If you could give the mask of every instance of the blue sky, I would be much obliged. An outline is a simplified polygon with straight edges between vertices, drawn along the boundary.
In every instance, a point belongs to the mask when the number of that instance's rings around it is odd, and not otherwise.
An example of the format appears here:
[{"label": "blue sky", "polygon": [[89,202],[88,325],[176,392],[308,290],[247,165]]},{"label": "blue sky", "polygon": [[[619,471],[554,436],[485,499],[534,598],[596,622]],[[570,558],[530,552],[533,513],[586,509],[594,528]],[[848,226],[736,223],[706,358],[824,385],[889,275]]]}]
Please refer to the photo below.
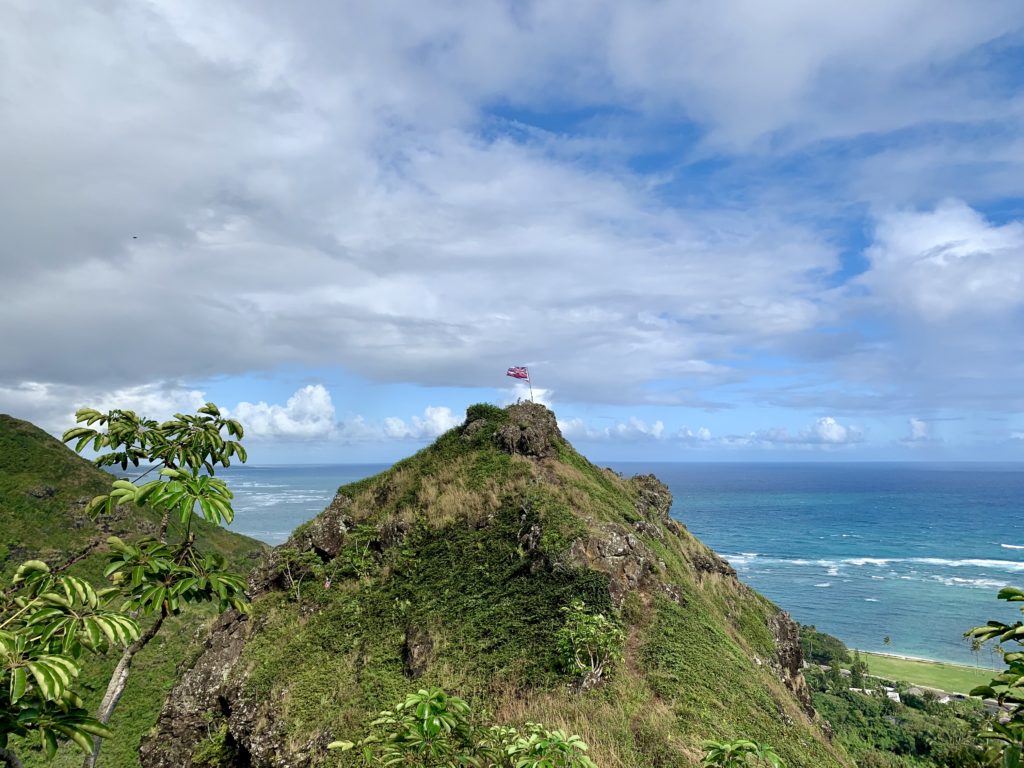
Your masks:
[{"label": "blue sky", "polygon": [[115,2],[95,6],[10,3],[0,9],[0,158],[7,181],[0,193],[5,303],[0,308],[0,409],[60,432],[80,405],[132,407],[159,417],[213,400],[245,421],[255,462],[383,461],[406,455],[454,424],[473,401],[507,403],[525,394],[503,375],[508,365],[530,365],[539,397],[556,411],[566,436],[597,460],[1024,460],[1024,97],[1024,23],[1017,2],[871,1],[844,8],[808,2],[645,2],[311,3],[301,8],[269,2]]}]

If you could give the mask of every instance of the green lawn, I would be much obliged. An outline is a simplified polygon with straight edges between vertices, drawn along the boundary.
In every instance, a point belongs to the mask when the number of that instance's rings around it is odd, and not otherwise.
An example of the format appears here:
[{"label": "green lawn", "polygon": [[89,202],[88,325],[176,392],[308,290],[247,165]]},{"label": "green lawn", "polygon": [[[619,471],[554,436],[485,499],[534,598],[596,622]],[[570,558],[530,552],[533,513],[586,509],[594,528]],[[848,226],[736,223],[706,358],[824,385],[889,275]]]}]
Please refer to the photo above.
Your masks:
[{"label": "green lawn", "polygon": [[974,687],[989,682],[995,673],[990,669],[936,662],[904,659],[871,653],[860,652],[869,668],[869,674],[889,679],[905,681],[909,683],[936,688],[949,692],[957,692],[966,693]]}]

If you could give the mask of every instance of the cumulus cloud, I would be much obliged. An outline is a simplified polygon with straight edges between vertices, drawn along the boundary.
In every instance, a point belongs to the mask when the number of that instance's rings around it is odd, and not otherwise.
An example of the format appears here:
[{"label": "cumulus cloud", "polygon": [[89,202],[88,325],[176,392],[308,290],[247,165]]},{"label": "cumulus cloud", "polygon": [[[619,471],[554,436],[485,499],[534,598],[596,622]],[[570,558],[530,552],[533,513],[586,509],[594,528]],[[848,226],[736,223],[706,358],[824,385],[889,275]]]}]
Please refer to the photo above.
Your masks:
[{"label": "cumulus cloud", "polygon": [[259,438],[292,439],[327,439],[335,432],[335,410],[330,393],[324,386],[317,384],[303,387],[290,397],[285,405],[269,404],[263,401],[256,403],[241,402],[229,411],[229,415],[242,423],[248,436]]},{"label": "cumulus cloud", "polygon": [[169,382],[140,385],[109,390],[93,387],[34,382],[26,382],[8,386],[0,385],[0,412],[5,412],[30,421],[55,434],[59,434],[75,425],[74,413],[78,408],[89,407],[102,411],[119,408],[133,411],[158,420],[166,419],[178,412],[193,412],[206,402],[204,392]]},{"label": "cumulus cloud", "polygon": [[713,439],[709,428],[703,427],[694,430],[684,426],[674,431],[667,428],[661,419],[649,422],[636,417],[631,417],[624,421],[614,421],[611,425],[599,426],[593,425],[579,417],[558,421],[559,429],[568,440],[641,442],[652,441],[689,443],[694,444],[707,443]]},{"label": "cumulus cloud", "polygon": [[1000,226],[986,221],[985,217],[961,201],[947,200],[930,211],[905,211],[886,214],[879,220],[874,244],[865,252],[872,265],[862,281],[875,294],[889,301],[895,310],[914,313],[925,321],[956,322],[1013,313],[1024,307],[1024,223],[1013,222]]},{"label": "cumulus cloud", "polygon": [[856,444],[864,441],[863,431],[858,427],[842,424],[832,416],[819,418],[806,429],[793,433],[784,427],[753,431],[745,435],[737,435],[726,438],[724,443],[734,446],[780,446],[834,448]]},{"label": "cumulus cloud", "polygon": [[[758,376],[757,356],[782,354],[797,372],[840,383],[835,397],[813,391],[811,406],[844,399],[850,410],[897,406],[910,413],[942,396],[963,404],[1019,403],[1024,363],[1012,318],[1020,302],[1020,224],[992,224],[962,203],[881,215],[859,294],[836,286],[841,267],[832,210],[869,207],[877,189],[819,202],[820,177],[799,185],[784,177],[762,194],[702,176],[689,165],[711,151],[743,172],[794,147],[825,146],[858,136],[949,124],[966,136],[995,121],[1016,137],[1020,110],[963,61],[1021,27],[1017,2],[994,0],[982,14],[955,0],[868,1],[848,10],[803,2],[665,3],[642,7],[619,3],[371,3],[360,9],[322,1],[302,10],[272,2],[114,2],[101,5],[6,4],[0,10],[0,47],[5,51],[0,158],[7,182],[0,194],[5,301],[0,307],[0,384],[9,399],[41,413],[64,413],[76,394],[186,382],[285,366],[338,365],[374,381],[490,388],[509,361],[541,359],[537,380],[567,401],[721,407],[719,388]],[[329,435],[326,402],[246,405],[268,436]],[[923,325],[966,319],[976,325],[929,348]],[[681,166],[642,174],[631,161],[652,151]],[[950,344],[973,375],[942,382]],[[909,328],[878,341],[858,328],[892,320]],[[546,125],[526,125],[526,115],[555,112]],[[1000,323],[980,346],[978,323]],[[353,421],[335,433],[383,428]],[[405,420],[393,432],[427,433]],[[624,421],[624,435],[646,434]]]},{"label": "cumulus cloud", "polygon": [[462,419],[454,414],[450,408],[438,406],[427,406],[423,416],[413,416],[408,422],[400,418],[390,417],[385,419],[383,425],[383,433],[387,438],[420,440],[436,438],[445,432],[462,423]]}]

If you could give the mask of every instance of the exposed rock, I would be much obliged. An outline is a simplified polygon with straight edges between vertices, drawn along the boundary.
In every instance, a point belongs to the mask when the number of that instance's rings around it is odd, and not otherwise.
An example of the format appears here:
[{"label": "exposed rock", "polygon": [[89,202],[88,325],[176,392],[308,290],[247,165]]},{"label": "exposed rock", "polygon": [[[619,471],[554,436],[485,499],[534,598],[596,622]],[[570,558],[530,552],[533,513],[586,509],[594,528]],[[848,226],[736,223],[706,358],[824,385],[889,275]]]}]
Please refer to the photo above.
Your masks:
[{"label": "exposed rock", "polygon": [[56,490],[53,486],[43,485],[26,490],[25,493],[37,499],[50,498],[56,494]]},{"label": "exposed rock", "polygon": [[347,534],[353,523],[349,510],[352,501],[345,495],[338,493],[327,508],[307,525],[291,537],[284,546],[301,550],[311,549],[328,558],[336,556],[343,546]]},{"label": "exposed rock", "polygon": [[810,690],[802,674],[803,657],[799,634],[799,625],[784,611],[780,611],[769,619],[768,626],[775,640],[777,653],[775,662],[771,666],[785,685],[795,696],[806,713],[812,718],[816,715],[812,705]]},{"label": "exposed rock", "polygon": [[734,578],[737,574],[736,570],[725,560],[712,551],[709,550],[702,553],[695,553],[688,556],[691,562],[699,574],[717,574]]},{"label": "exposed rock", "polygon": [[230,718],[230,712],[225,712],[229,674],[242,651],[248,623],[247,618],[229,610],[215,622],[205,642],[205,646],[194,667],[180,679],[167,698],[155,733],[140,746],[140,761],[152,768],[187,768],[192,765],[192,753],[206,735],[211,712],[218,712]]},{"label": "exposed rock", "polygon": [[418,678],[425,672],[430,660],[434,645],[432,638],[424,629],[416,626],[411,626],[406,629],[405,640],[402,651],[406,676],[412,679]]},{"label": "exposed rock", "polygon": [[631,481],[638,491],[637,496],[636,507],[639,514],[645,519],[656,523],[669,521],[673,497],[671,492],[665,484],[652,474],[634,476]]},{"label": "exposed rock", "polygon": [[347,534],[354,523],[347,512],[351,502],[349,498],[339,493],[334,498],[329,506],[306,526],[297,531],[280,547],[273,550],[251,574],[249,580],[250,592],[255,595],[273,588],[285,588],[282,566],[279,553],[285,549],[304,551],[310,550],[326,561],[336,556],[343,546]]},{"label": "exposed rock", "polygon": [[462,439],[467,441],[472,441],[477,434],[488,425],[486,419],[479,418],[465,425],[462,430]]},{"label": "exposed rock", "polygon": [[654,554],[641,540],[620,526],[609,523],[598,532],[572,543],[568,554],[570,559],[577,564],[606,573],[609,577],[609,590],[612,601],[616,608],[621,608],[627,594],[638,589],[653,587],[679,602],[680,598],[679,592],[661,579],[662,565]]},{"label": "exposed rock", "polygon": [[522,402],[507,408],[508,422],[497,431],[495,438],[499,447],[508,453],[536,457],[544,457],[552,454],[556,446],[562,439],[554,413],[542,405],[531,402]]},{"label": "exposed rock", "polygon": [[638,533],[664,541],[664,534],[661,527],[646,520],[640,520],[635,523],[634,526]]}]

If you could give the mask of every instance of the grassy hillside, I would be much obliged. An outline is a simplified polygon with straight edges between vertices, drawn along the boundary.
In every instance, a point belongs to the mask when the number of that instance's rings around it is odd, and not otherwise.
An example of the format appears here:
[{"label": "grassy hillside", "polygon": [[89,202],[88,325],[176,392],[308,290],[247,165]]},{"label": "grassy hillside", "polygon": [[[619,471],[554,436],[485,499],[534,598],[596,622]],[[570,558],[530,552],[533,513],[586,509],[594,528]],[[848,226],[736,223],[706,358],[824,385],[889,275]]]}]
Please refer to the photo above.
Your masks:
[{"label": "grassy hillside", "polygon": [[[545,722],[583,735],[597,764],[606,768],[697,765],[704,739],[746,736],[772,743],[792,768],[851,765],[843,752],[829,744],[800,701],[807,693],[799,673],[799,642],[794,624],[771,603],[735,579],[735,571],[667,515],[672,496],[654,477],[626,479],[591,464],[559,436],[552,413],[525,403],[506,410],[474,405],[464,425],[385,473],[342,488],[328,511],[296,532],[262,575],[264,587],[249,618],[222,622],[208,647],[166,703],[157,736],[144,746],[144,766],[272,766],[347,765],[354,757],[324,750],[331,739],[360,737],[370,716],[419,687],[436,684],[461,695],[502,723]],[[558,665],[555,634],[564,621],[559,608],[580,597],[593,609],[620,616],[628,631],[624,658],[608,681],[584,692]],[[309,578],[298,595],[282,572],[288,551],[315,551],[327,577]]]},{"label": "grassy hillside", "polygon": [[[111,534],[133,538],[156,531],[160,516],[147,509],[120,509],[111,517],[94,521],[83,513],[86,501],[110,488],[111,476],[78,456],[54,438],[28,422],[0,414],[0,571],[8,574],[25,559],[36,558],[59,565]],[[111,724],[116,736],[105,743],[99,763],[102,768],[137,768],[139,740],[154,724],[163,700],[174,681],[176,666],[186,657],[198,631],[212,616],[196,611],[170,619],[155,640],[137,656],[127,690]],[[249,571],[266,549],[261,543],[201,521],[197,527],[197,539],[203,546],[221,550],[240,570]],[[90,709],[97,706],[117,657],[89,659],[81,684]],[[95,548],[69,570],[100,584],[106,559],[105,546]],[[19,750],[27,766],[80,766],[81,753],[66,747],[52,763],[24,749]]]}]

